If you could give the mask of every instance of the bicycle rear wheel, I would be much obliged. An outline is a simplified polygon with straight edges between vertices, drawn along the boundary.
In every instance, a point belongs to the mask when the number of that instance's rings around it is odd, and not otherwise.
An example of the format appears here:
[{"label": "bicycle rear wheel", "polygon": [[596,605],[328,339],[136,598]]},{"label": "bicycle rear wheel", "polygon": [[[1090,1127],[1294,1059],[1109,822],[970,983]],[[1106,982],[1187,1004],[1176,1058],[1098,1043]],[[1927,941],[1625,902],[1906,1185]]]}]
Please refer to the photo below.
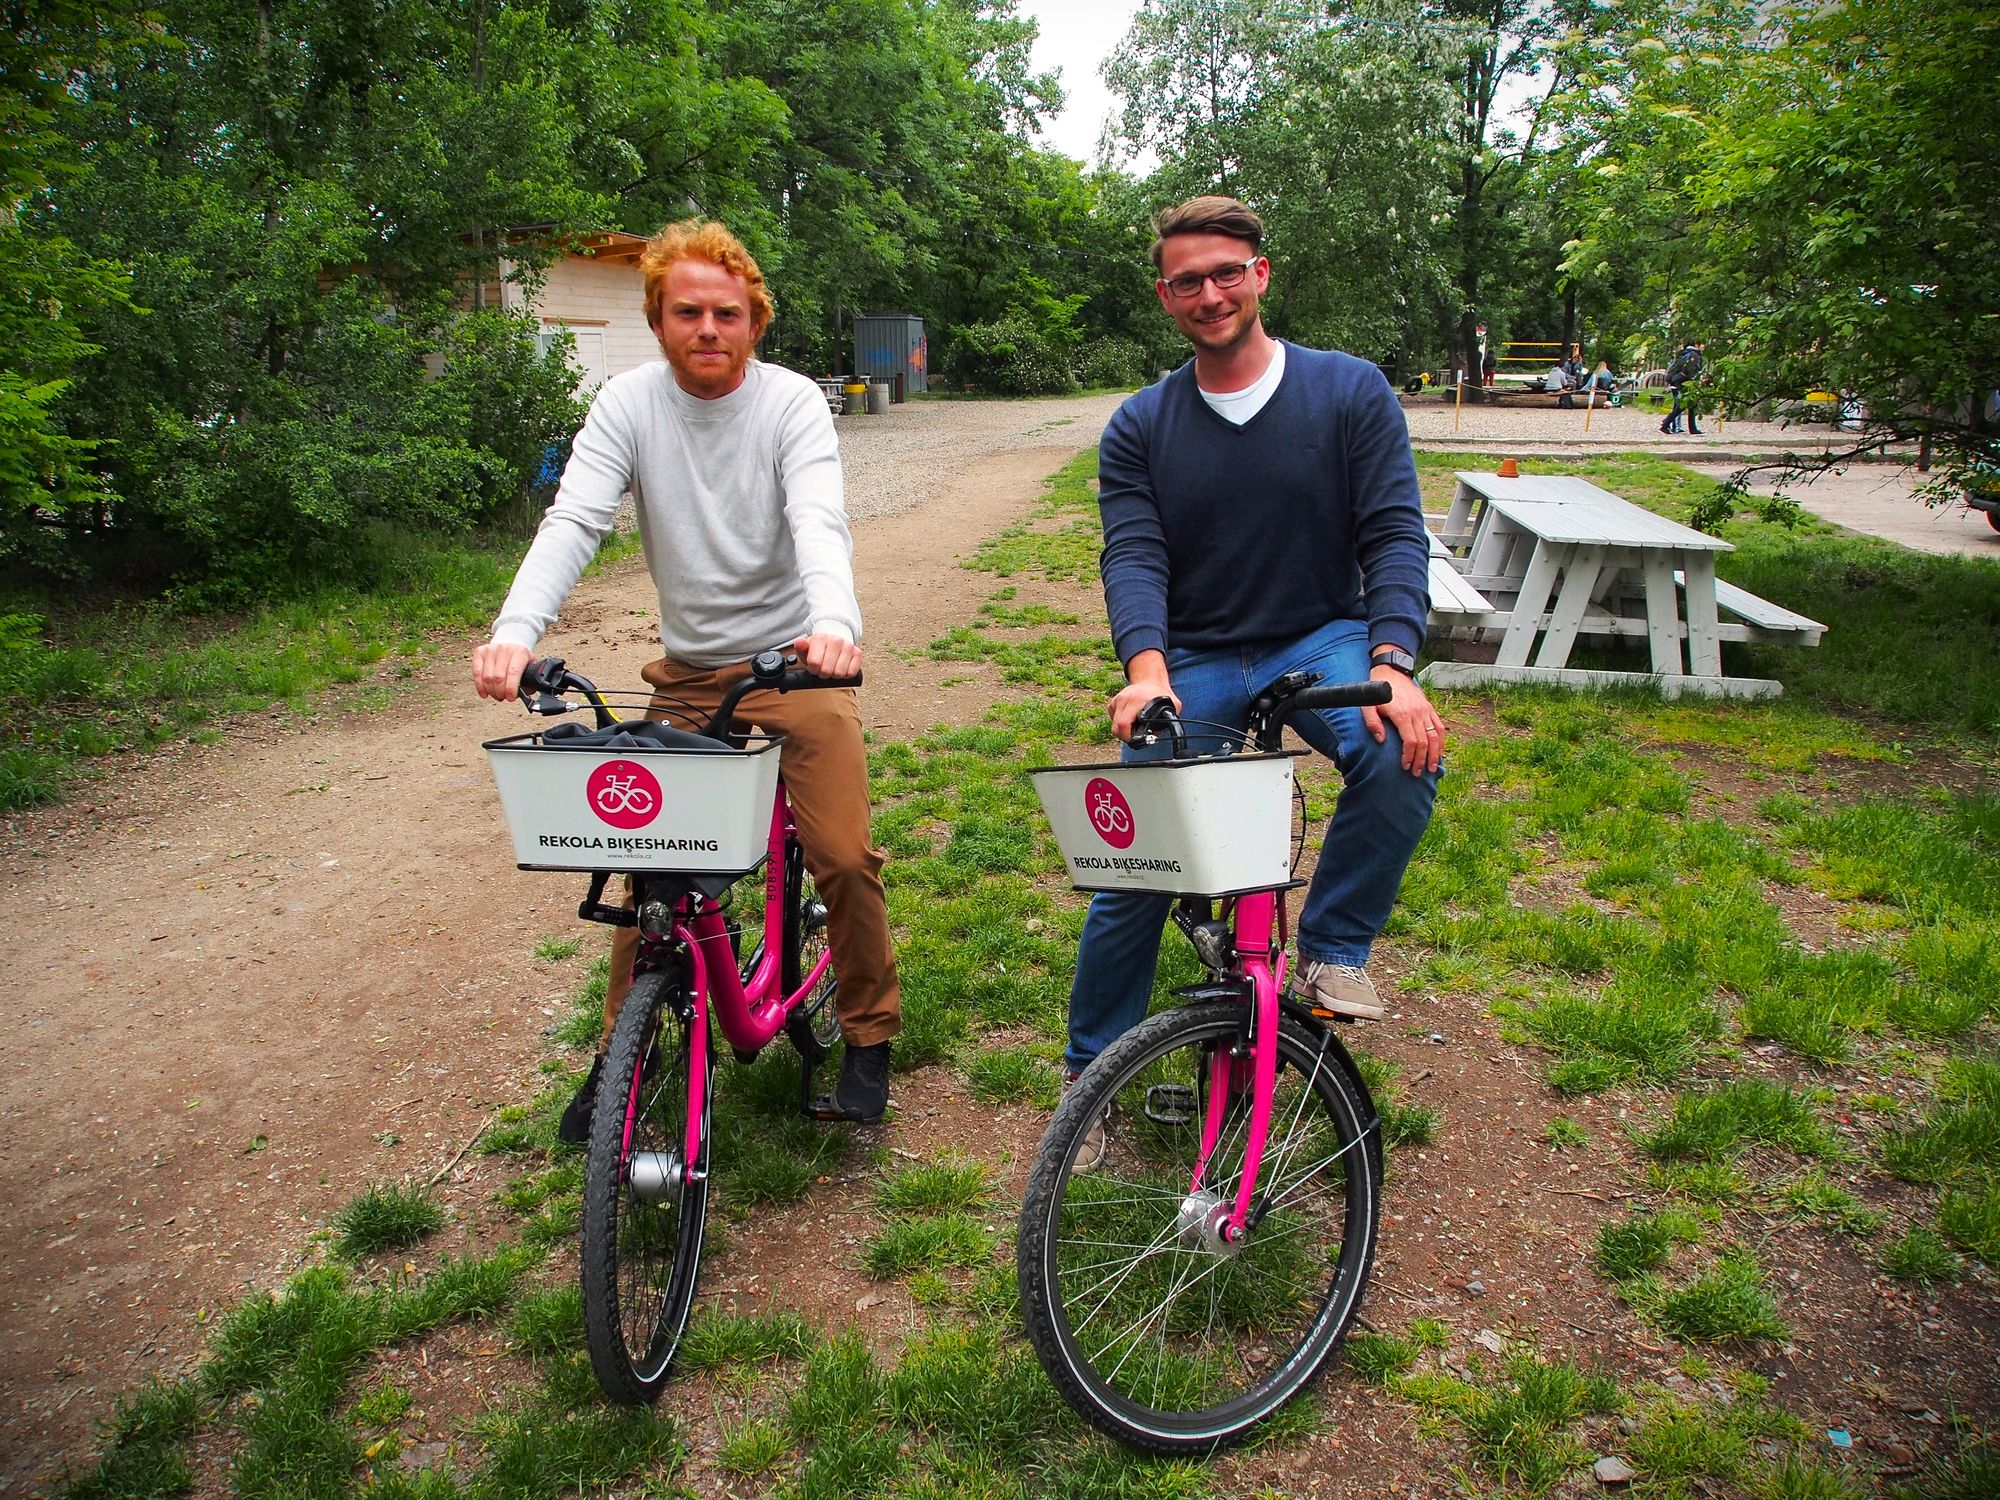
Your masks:
[{"label": "bicycle rear wheel", "polygon": [[[803,847],[793,838],[787,842],[784,893],[781,977],[786,995],[795,993],[828,949],[827,910],[805,865]],[[808,1066],[817,1066],[840,1040],[840,1028],[835,1006],[839,980],[829,964],[811,993],[786,1017],[787,1036]]]},{"label": "bicycle rear wheel", "polygon": [[[657,1399],[688,1319],[696,1286],[707,1201],[710,1132],[707,1082],[713,1077],[707,1037],[695,1030],[682,979],[651,971],[635,981],[607,1047],[586,1159],[581,1241],[581,1285],[587,1344],[594,1372],[609,1399],[634,1406]],[[698,1067],[704,1084],[694,1151],[688,1152],[689,1088]]]},{"label": "bicycle rear wheel", "polygon": [[[1192,1192],[1215,1057],[1249,1057],[1247,1006],[1219,1002],[1154,1015],[1107,1049],[1079,1079],[1050,1124],[1026,1189],[1016,1255],[1022,1310],[1031,1342],[1055,1386],[1096,1428],[1130,1445],[1157,1452],[1204,1452],[1243,1435],[1310,1382],[1343,1337],[1366,1284],[1377,1228],[1380,1176],[1375,1114],[1327,1032],[1290,1014],[1281,1017],[1274,1105],[1250,1227],[1241,1244],[1225,1245],[1213,1231],[1217,1216],[1232,1207],[1241,1177],[1249,1114],[1247,1094],[1230,1104],[1199,1192]],[[1093,1122],[1108,1116],[1107,1146],[1101,1164],[1079,1171],[1076,1156]]]}]

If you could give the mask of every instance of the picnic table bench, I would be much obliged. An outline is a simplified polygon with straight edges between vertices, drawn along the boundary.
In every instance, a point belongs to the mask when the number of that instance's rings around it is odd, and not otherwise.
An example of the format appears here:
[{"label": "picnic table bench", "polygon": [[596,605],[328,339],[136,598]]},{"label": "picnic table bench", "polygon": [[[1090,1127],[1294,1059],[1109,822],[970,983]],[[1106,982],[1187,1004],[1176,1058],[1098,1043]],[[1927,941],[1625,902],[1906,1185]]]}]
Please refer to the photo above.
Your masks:
[{"label": "picnic table bench", "polygon": [[[1721,642],[1781,640],[1815,646],[1824,626],[1715,577],[1715,558],[1733,545],[1661,517],[1574,476],[1517,476],[1460,471],[1453,503],[1432,537],[1430,566],[1433,622],[1444,636],[1470,634],[1499,643],[1492,663],[1434,662],[1421,675],[1429,685],[1463,685],[1500,681],[1546,681],[1581,686],[1648,681],[1667,693],[1767,697],[1783,692],[1777,680],[1723,675]],[[1580,636],[1645,639],[1649,648],[1651,673],[1571,668],[1567,659]]]}]

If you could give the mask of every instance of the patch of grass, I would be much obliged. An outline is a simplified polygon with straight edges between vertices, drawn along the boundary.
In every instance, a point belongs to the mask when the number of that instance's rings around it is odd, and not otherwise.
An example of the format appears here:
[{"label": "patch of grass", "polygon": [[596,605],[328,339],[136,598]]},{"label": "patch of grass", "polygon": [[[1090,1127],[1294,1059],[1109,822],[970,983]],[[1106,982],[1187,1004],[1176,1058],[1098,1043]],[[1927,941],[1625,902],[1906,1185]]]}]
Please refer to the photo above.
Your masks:
[{"label": "patch of grass", "polygon": [[1018,1343],[1003,1339],[997,1327],[984,1324],[965,1329],[936,1324],[911,1341],[884,1387],[885,1406],[893,1418],[905,1428],[940,1441],[946,1449],[974,1453],[1018,1471],[1036,1456],[1037,1439],[1044,1430],[1048,1416],[1047,1385],[1031,1352]]},{"label": "patch of grass", "polygon": [[334,1253],[351,1260],[413,1246],[444,1224],[444,1210],[430,1190],[399,1184],[382,1184],[365,1191],[343,1207],[332,1219]]},{"label": "patch of grass", "polygon": [[1886,1170],[1905,1180],[1943,1187],[1937,1222],[1946,1236],[1990,1266],[2000,1267],[2000,1058],[1984,1057],[1953,1058],[1939,1071],[1933,1103],[1921,1118],[1884,1136],[1878,1148]]},{"label": "patch of grass", "polygon": [[1913,1229],[1883,1247],[1880,1260],[1881,1268],[1896,1279],[1925,1286],[1956,1279],[1960,1271],[1960,1260],[1937,1233],[1923,1229]]},{"label": "patch of grass", "polygon": [[575,956],[582,949],[582,939],[574,937],[542,939],[534,947],[534,956],[541,962],[558,962]]},{"label": "patch of grass", "polygon": [[1805,1156],[1822,1157],[1836,1153],[1836,1143],[1806,1098],[1790,1089],[1758,1079],[1742,1079],[1699,1094],[1683,1094],[1676,1099],[1671,1117],[1657,1131],[1637,1137],[1639,1146],[1658,1161],[1724,1161],[1736,1158],[1750,1143],[1781,1146]]},{"label": "patch of grass", "polygon": [[720,1466],[730,1473],[747,1478],[753,1478],[781,1469],[791,1455],[793,1445],[781,1426],[767,1419],[750,1419],[726,1433],[718,1445],[716,1459]]},{"label": "patch of grass", "polygon": [[414,1394],[406,1387],[385,1380],[364,1391],[354,1402],[353,1415],[356,1421],[364,1426],[381,1427],[390,1426],[402,1420],[414,1407]]},{"label": "patch of grass", "polygon": [[977,1098],[990,1103],[1026,1103],[1051,1111],[1059,1101],[1062,1081],[1061,1069],[1037,1049],[1026,1047],[983,1049],[969,1055],[961,1065],[971,1090]]},{"label": "patch of grass", "polygon": [[1700,1342],[1737,1342],[1788,1337],[1789,1332],[1778,1311],[1777,1305],[1764,1283],[1763,1270],[1754,1253],[1740,1246],[1724,1251],[1709,1269],[1682,1288],[1661,1291],[1648,1308],[1653,1320],[1670,1336]]},{"label": "patch of grass", "polygon": [[1923,1474],[1913,1482],[1890,1485],[1888,1492],[1891,1500],[1986,1500],[2000,1492],[2000,1448],[1990,1440],[1971,1444],[1952,1455],[1933,1455],[1926,1463]]},{"label": "patch of grass", "polygon": [[1550,1119],[1544,1127],[1543,1138],[1548,1145],[1555,1149],[1564,1150],[1583,1147],[1588,1144],[1590,1137],[1588,1131],[1581,1125],[1568,1117],[1559,1115]]},{"label": "patch of grass", "polygon": [[1384,1143],[1391,1148],[1428,1145],[1435,1140],[1442,1120],[1442,1112],[1437,1108],[1404,1104],[1399,1101],[1390,1100],[1379,1105]]},{"label": "patch of grass", "polygon": [[1533,1037],[1566,1056],[1549,1075],[1550,1085],[1565,1093],[1595,1092],[1635,1076],[1653,1083],[1668,1083],[1694,1064],[1703,1044],[1720,1036],[1721,1024],[1711,1005],[1686,990],[1635,985],[1616,987],[1595,998],[1572,992],[1556,992],[1533,1009],[1509,1011]]},{"label": "patch of grass", "polygon": [[1390,1335],[1356,1332],[1347,1337],[1344,1346],[1344,1358],[1349,1367],[1363,1378],[1379,1385],[1386,1385],[1393,1376],[1401,1374],[1415,1365],[1422,1352],[1418,1344]]},{"label": "patch of grass", "polygon": [[818,1337],[797,1312],[773,1312],[751,1316],[704,1308],[697,1310],[676,1357],[676,1367],[692,1372],[721,1370],[750,1364],[805,1357]]},{"label": "patch of grass", "polygon": [[1670,1209],[1651,1214],[1634,1214],[1622,1223],[1601,1225],[1595,1258],[1598,1268],[1612,1281],[1624,1284],[1664,1267],[1675,1245],[1699,1243],[1703,1236],[1699,1222],[1687,1211]]},{"label": "patch of grass", "polygon": [[970,1210],[984,1203],[987,1197],[988,1173],[984,1163],[972,1158],[950,1156],[904,1168],[882,1182],[876,1191],[876,1207],[886,1214],[912,1214],[927,1215]]},{"label": "patch of grass", "polygon": [[1408,1338],[1421,1348],[1435,1350],[1446,1348],[1450,1338],[1450,1327],[1440,1320],[1426,1317],[1420,1317],[1412,1320],[1408,1330]]},{"label": "patch of grass", "polygon": [[584,1322],[580,1290],[575,1284],[539,1289],[524,1294],[516,1303],[508,1327],[509,1338],[515,1348],[533,1358],[566,1358],[584,1348]]},{"label": "patch of grass", "polygon": [[474,1485],[482,1500],[543,1500],[547,1496],[576,1491],[588,1493],[609,1491],[644,1473],[663,1472],[669,1476],[679,1467],[685,1452],[672,1419],[648,1408],[559,1411],[533,1406],[496,1414],[475,1424],[486,1445],[486,1458]]},{"label": "patch of grass", "polygon": [[992,1251],[993,1237],[973,1216],[960,1211],[890,1223],[868,1241],[863,1253],[863,1266],[870,1276],[883,1279],[904,1275],[919,1269],[940,1270],[975,1266],[984,1262]]},{"label": "patch of grass", "polygon": [[184,1449],[203,1419],[205,1402],[202,1388],[194,1381],[166,1382],[154,1379],[120,1400],[100,1429],[101,1455],[94,1468],[62,1478],[57,1493],[61,1500],[149,1500],[185,1494],[193,1487],[193,1474]]},{"label": "patch of grass", "polygon": [[325,688],[370,677],[386,656],[420,659],[429,653],[428,631],[484,625],[500,601],[519,555],[516,543],[472,546],[385,535],[356,569],[369,583],[321,586],[235,617],[182,615],[163,602],[81,605],[53,597],[29,597],[14,587],[0,603],[0,686],[19,709],[9,743],[0,750],[0,807],[24,807],[59,799],[95,757],[189,737],[208,725],[266,713],[302,711]]},{"label": "patch of grass", "polygon": [[1780,1185],[1773,1196],[1773,1204],[1779,1210],[1798,1218],[1814,1220],[1837,1232],[1859,1236],[1874,1234],[1886,1221],[1887,1215],[1881,1211],[1867,1209],[1854,1193],[1834,1182],[1821,1171],[1814,1169]]},{"label": "patch of grass", "polygon": [[1602,1386],[1587,1379],[1582,1371],[1562,1360],[1544,1362],[1526,1354],[1507,1360],[1504,1378],[1484,1392],[1485,1400],[1461,1419],[1479,1461],[1499,1485],[1535,1494],[1543,1494],[1587,1461],[1587,1453],[1567,1429],[1604,1396]]}]

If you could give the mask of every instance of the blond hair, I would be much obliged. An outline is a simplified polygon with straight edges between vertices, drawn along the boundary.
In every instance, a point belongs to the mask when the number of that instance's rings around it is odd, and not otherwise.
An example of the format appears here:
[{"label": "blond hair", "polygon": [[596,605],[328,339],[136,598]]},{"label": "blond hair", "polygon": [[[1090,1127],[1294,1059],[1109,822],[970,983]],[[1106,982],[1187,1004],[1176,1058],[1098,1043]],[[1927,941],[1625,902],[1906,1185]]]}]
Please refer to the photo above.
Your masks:
[{"label": "blond hair", "polygon": [[665,278],[673,265],[681,260],[702,260],[714,264],[746,282],[754,338],[761,338],[771,322],[775,310],[764,277],[754,257],[726,227],[714,221],[693,218],[668,224],[651,237],[638,262],[644,278],[644,305],[648,322],[657,325],[661,320]]}]

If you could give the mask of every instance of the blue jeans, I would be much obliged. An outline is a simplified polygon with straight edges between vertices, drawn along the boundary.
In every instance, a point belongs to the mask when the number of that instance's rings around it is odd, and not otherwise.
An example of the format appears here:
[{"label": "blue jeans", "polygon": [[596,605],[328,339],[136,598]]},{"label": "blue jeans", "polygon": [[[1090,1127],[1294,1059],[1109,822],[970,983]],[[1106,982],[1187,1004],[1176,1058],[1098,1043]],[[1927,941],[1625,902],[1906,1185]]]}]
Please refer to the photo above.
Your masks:
[{"label": "blue jeans", "polygon": [[[1403,874],[1430,819],[1437,786],[1436,774],[1410,775],[1400,764],[1402,742],[1392,725],[1379,745],[1367,731],[1359,708],[1344,708],[1296,714],[1292,725],[1313,749],[1336,763],[1344,783],[1297,926],[1298,949],[1302,959],[1361,966],[1391,911]],[[1070,1001],[1066,1068],[1079,1071],[1145,1015],[1172,897],[1101,892],[1093,897],[1086,919]],[[1326,682],[1357,681],[1368,676],[1370,645],[1366,621],[1337,620],[1298,641],[1201,651],[1169,650],[1168,670],[1185,718],[1243,728],[1251,699],[1282,675],[1295,670],[1318,671]],[[1164,743],[1143,750],[1125,746],[1126,761],[1166,757],[1172,748]],[[1191,753],[1213,752],[1218,736],[1189,735]]]}]

